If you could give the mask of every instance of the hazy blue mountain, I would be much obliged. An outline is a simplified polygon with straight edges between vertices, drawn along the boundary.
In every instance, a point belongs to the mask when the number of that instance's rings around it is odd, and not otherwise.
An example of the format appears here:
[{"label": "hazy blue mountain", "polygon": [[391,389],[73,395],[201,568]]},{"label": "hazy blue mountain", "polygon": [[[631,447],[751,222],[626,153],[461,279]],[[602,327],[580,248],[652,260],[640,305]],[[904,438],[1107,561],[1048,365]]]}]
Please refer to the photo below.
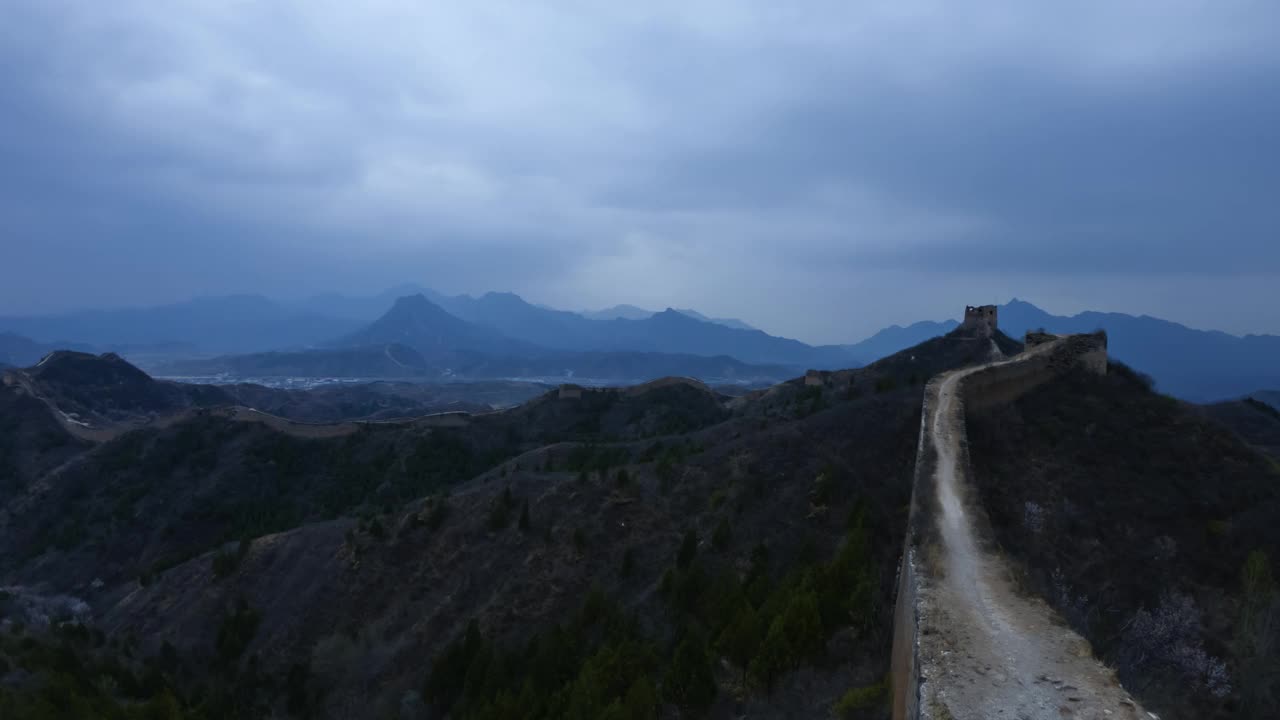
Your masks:
[{"label": "hazy blue mountain", "polygon": [[[617,319],[632,320],[644,320],[652,317],[657,311],[648,310],[627,304],[620,304],[612,307],[593,311],[583,311],[576,313],[590,320],[613,320]],[[734,318],[713,318],[693,309],[677,308],[676,311],[698,320],[717,324],[736,329],[748,330],[758,329],[741,320]]]},{"label": "hazy blue mountain", "polygon": [[677,308],[676,311],[702,321],[722,325],[730,328],[744,330],[754,330],[758,329],[741,320],[734,318],[712,318],[692,309],[683,309]]},{"label": "hazy blue mountain", "polygon": [[653,316],[657,311],[648,310],[627,304],[620,304],[612,307],[593,311],[584,311],[577,313],[588,319],[608,321],[617,319],[636,320],[643,320]]},{"label": "hazy blue mountain", "polygon": [[846,351],[860,363],[867,364],[893,354],[905,348],[911,347],[931,338],[947,334],[959,324],[957,320],[946,320],[941,322],[929,321],[920,321],[907,326],[892,325],[879,331],[870,337],[857,343],[843,346]]},{"label": "hazy blue mountain", "polygon": [[9,332],[0,332],[0,362],[10,366],[25,367],[33,365],[48,353],[58,349],[69,349],[87,352],[91,349],[88,345],[66,342],[40,343],[29,338]]},{"label": "hazy blue mountain", "polygon": [[68,339],[95,346],[105,347],[186,344],[207,352],[239,352],[313,345],[354,329],[359,325],[350,321],[288,307],[256,294],[197,298],[189,301],[155,307],[81,311],[51,316],[0,317],[0,331],[9,331],[46,343]]},{"label": "hazy blue mountain", "polygon": [[817,367],[843,367],[853,364],[848,355],[838,348],[816,348],[796,340],[772,336],[758,330],[741,330],[695,319],[681,312],[669,308],[645,320],[616,320],[599,323],[603,326],[595,339],[593,349],[610,350],[644,350],[713,356],[727,355],[748,363],[790,364]]},{"label": "hazy blue mountain", "polygon": [[690,316],[687,312],[670,309],[639,319],[592,320],[572,312],[545,309],[531,304],[513,293],[488,293],[480,297],[458,296],[441,301],[441,307],[461,319],[496,330],[504,335],[546,348],[562,350],[607,352],[630,351],[731,357],[746,363],[828,368],[847,367],[857,364],[837,346],[814,347],[795,340],[773,336],[758,330],[735,328]]},{"label": "hazy blue mountain", "polygon": [[316,314],[356,321],[363,324],[373,321],[388,311],[400,297],[420,294],[442,307],[449,298],[419,284],[408,283],[393,287],[374,295],[346,295],[339,293],[326,293],[315,295],[291,304],[298,309]]},{"label": "hazy blue mountain", "polygon": [[460,295],[440,300],[440,306],[452,314],[468,322],[494,330],[508,337],[544,347],[566,350],[594,349],[592,339],[600,326],[597,321],[588,320],[572,312],[544,309],[529,303],[514,293],[489,292],[479,297]]},{"label": "hazy blue mountain", "polygon": [[447,362],[454,352],[465,351],[493,354],[514,354],[531,352],[540,349],[530,343],[508,337],[493,328],[467,321],[448,312],[421,294],[400,297],[385,314],[364,328],[341,338],[332,344],[343,347],[382,346],[392,344],[400,344],[414,349],[430,362]]},{"label": "hazy blue mountain", "polygon": [[[333,342],[336,349],[310,353],[264,353],[248,357],[218,358],[215,362],[177,366],[186,372],[226,372],[260,375],[278,371],[294,375],[308,375],[307,367],[323,368],[331,374],[374,377],[401,370],[387,365],[375,349],[398,345],[413,349],[423,361],[404,365],[418,374],[468,378],[543,377],[644,380],[673,374],[724,380],[783,379],[796,375],[801,369],[785,363],[748,363],[725,354],[705,351],[725,342],[706,338],[695,352],[654,352],[619,349],[568,350],[537,345],[525,338],[553,338],[561,342],[614,342],[614,338],[599,332],[622,328],[627,331],[618,344],[655,343],[638,331],[652,331],[663,344],[691,345],[687,338],[708,332],[743,333],[669,311],[645,321],[590,321],[571,313],[541,309],[511,294],[490,293],[479,298],[452,298],[473,321],[454,315],[420,294],[399,298],[388,312],[367,327]],[[493,326],[500,324],[521,334],[512,338]],[[348,353],[341,361],[327,354]],[[779,340],[757,332],[768,343]],[[802,350],[813,350],[799,343]]]}]

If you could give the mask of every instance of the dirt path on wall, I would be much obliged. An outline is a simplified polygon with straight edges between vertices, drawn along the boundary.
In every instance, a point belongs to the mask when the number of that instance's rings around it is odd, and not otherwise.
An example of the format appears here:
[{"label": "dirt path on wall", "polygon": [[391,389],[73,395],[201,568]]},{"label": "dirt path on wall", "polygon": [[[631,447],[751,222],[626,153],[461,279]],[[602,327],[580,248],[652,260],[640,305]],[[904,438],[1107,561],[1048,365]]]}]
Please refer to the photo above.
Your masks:
[{"label": "dirt path on wall", "polygon": [[919,644],[924,680],[920,697],[923,718],[966,720],[1002,718],[1033,720],[1150,718],[1120,686],[1113,672],[1092,657],[1090,644],[1070,629],[1043,601],[1016,593],[1002,557],[980,543],[974,523],[974,502],[965,479],[964,414],[959,391],[964,378],[981,367],[947,373],[935,381],[937,396],[929,428],[937,458],[935,485],[940,512],[938,523],[943,547],[939,570],[924,596],[922,617],[928,618]]}]

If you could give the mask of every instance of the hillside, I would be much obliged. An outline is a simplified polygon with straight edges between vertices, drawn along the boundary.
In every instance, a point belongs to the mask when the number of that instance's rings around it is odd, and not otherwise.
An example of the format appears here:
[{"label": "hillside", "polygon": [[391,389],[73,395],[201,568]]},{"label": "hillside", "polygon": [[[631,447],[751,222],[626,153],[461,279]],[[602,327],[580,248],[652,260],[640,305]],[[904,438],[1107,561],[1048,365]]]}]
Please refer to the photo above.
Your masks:
[{"label": "hillside", "polygon": [[1280,461],[1280,411],[1273,405],[1262,401],[1257,397],[1268,397],[1267,393],[1258,393],[1240,400],[1223,402],[1204,406],[1203,411],[1206,415],[1235,432],[1242,440],[1275,459]]},{"label": "hillside", "polygon": [[[438,379],[444,375],[444,368],[427,361],[417,350],[402,344],[391,344],[295,351],[278,351],[165,362],[153,368],[154,374],[170,377],[194,377],[228,375],[239,378],[270,377],[398,378]],[[437,360],[441,360],[442,353],[433,353]]]},{"label": "hillside", "polygon": [[106,440],[135,427],[168,425],[201,410],[226,410],[240,406],[289,420],[311,423],[397,419],[454,411],[486,412],[496,407],[510,407],[546,391],[545,384],[503,381],[479,383],[341,383],[305,390],[284,390],[246,383],[210,385],[157,380],[113,353],[95,355],[57,350],[32,368],[7,370],[4,377],[6,390],[39,402],[35,405],[75,435],[95,441]]},{"label": "hillside", "polygon": [[1280,391],[1259,391],[1248,394],[1249,396],[1260,401],[1268,404],[1277,409],[1280,409]]},{"label": "hillside", "polygon": [[[670,379],[622,389],[560,388],[505,411],[294,434],[210,411],[87,447],[44,420],[43,438],[13,439],[27,469],[0,510],[0,580],[30,608],[63,596],[84,601],[106,645],[69,643],[82,662],[114,662],[172,694],[177,706],[215,716],[599,717],[619,712],[707,717],[818,717],[883,718],[895,574],[904,538],[925,381],[941,371],[1020,351],[1004,334],[987,342],[958,329],[860,369],[823,372],[729,399],[692,380]],[[1153,393],[1131,372],[1117,365],[1108,377],[1070,375],[970,419],[970,455],[996,535],[1024,569],[1025,587],[1059,607],[1167,718],[1206,717],[1264,702],[1247,650],[1236,650],[1243,598],[1237,570],[1255,549],[1277,557],[1275,466],[1199,410]],[[1177,610],[1179,648],[1201,649],[1197,676],[1159,660],[1129,631]],[[47,408],[11,392],[0,411],[48,418]],[[1220,660],[1232,686],[1220,697],[1210,688]],[[118,638],[133,638],[128,659],[110,653]]]},{"label": "hillside", "polygon": [[[164,681],[188,699],[186,678],[213,663],[215,693],[203,702],[252,714],[290,704],[270,686],[299,685],[297,701],[333,717],[352,707],[453,706],[458,718],[486,712],[479,697],[449,695],[443,658],[471,617],[485,646],[502,653],[537,636],[552,643],[555,622],[579,624],[572,646],[554,654],[556,671],[537,685],[549,693],[529,705],[558,718],[554,688],[590,673],[595,653],[620,651],[637,662],[620,691],[592,686],[589,691],[624,694],[637,683],[654,687],[654,703],[709,705],[718,716],[740,703],[757,717],[785,717],[798,708],[824,714],[854,682],[874,698],[887,661],[889,598],[902,535],[919,412],[919,385],[932,369],[984,358],[988,349],[960,338],[936,341],[871,368],[829,374],[821,387],[792,382],[729,401],[700,385],[675,379],[622,390],[583,390],[580,397],[553,392],[516,409],[454,423],[374,426],[338,437],[293,438],[264,426],[205,413],[165,428],[140,429],[81,454],[76,461],[16,494],[0,513],[0,582],[83,597],[110,637],[137,636],[139,658],[171,653]],[[730,650],[726,620],[754,615],[762,636],[744,627],[741,650]],[[257,618],[242,644],[224,644],[231,623]],[[710,673],[711,684],[676,692],[681,672]],[[472,683],[498,682],[492,700],[527,671],[513,665],[511,681],[474,675]],[[711,666],[708,651],[742,658],[722,671]],[[765,647],[780,654],[751,663]],[[252,677],[275,678],[267,685],[246,685]]]},{"label": "hillside", "polygon": [[[1270,717],[1278,699],[1268,677],[1278,666],[1271,635],[1278,629],[1255,624],[1273,601],[1268,578],[1280,553],[1280,530],[1273,520],[1280,511],[1280,464],[1260,454],[1197,408],[1152,392],[1139,376],[1115,364],[1105,378],[1080,372],[1036,389],[1014,403],[969,416],[969,453],[985,509],[1002,547],[1020,566],[1026,589],[1044,597],[1091,641],[1099,657],[1118,670],[1121,680],[1163,718]],[[1209,408],[1208,416],[1222,416],[1222,408]]]},{"label": "hillside", "polygon": [[727,356],[712,357],[659,353],[538,351],[527,354],[493,356],[471,351],[439,351],[432,354],[441,365],[431,365],[416,351],[401,345],[382,346],[264,353],[162,363],[152,370],[159,376],[184,379],[221,378],[247,381],[292,378],[410,379],[417,382],[480,381],[510,378],[524,378],[542,382],[562,382],[581,378],[596,382],[627,383],[674,375],[694,377],[721,383],[750,383],[775,382],[799,372],[794,367],[745,364]]}]

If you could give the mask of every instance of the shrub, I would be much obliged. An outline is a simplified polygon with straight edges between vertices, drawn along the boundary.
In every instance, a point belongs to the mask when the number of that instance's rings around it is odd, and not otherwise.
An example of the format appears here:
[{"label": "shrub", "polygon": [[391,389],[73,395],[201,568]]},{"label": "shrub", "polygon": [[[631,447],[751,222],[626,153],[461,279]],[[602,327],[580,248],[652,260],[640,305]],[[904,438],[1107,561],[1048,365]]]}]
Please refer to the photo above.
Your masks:
[{"label": "shrub", "polygon": [[490,529],[496,531],[504,529],[509,525],[511,511],[514,506],[514,500],[509,486],[504,489],[502,494],[492,502],[490,509],[489,520],[489,525]]},{"label": "shrub", "polygon": [[222,665],[229,665],[239,658],[247,648],[255,635],[261,619],[260,614],[249,606],[244,598],[240,598],[234,611],[225,616],[217,632],[216,646],[218,659]]},{"label": "shrub", "polygon": [[846,720],[851,720],[859,715],[864,711],[881,707],[885,702],[887,695],[887,687],[885,682],[880,682],[872,685],[851,689],[844,693],[835,706],[834,711],[837,717]]},{"label": "shrub", "polygon": [[728,547],[732,537],[732,532],[731,527],[727,518],[723,518],[712,533],[712,544],[715,549],[722,552]]},{"label": "shrub", "polygon": [[521,532],[528,533],[531,528],[528,499],[525,499],[522,504],[521,511],[518,522],[518,527]]},{"label": "shrub", "polygon": [[1155,611],[1139,610],[1124,633],[1120,667],[1122,674],[1138,672],[1147,669],[1170,671],[1186,679],[1203,685],[1216,698],[1226,697],[1231,691],[1230,680],[1224,662],[1208,655],[1203,648],[1200,632],[1200,613],[1190,596],[1171,592],[1165,594]]},{"label": "shrub", "polygon": [[445,498],[442,497],[433,499],[430,503],[430,509],[425,520],[427,528],[434,532],[442,526],[450,512],[450,508]]},{"label": "shrub", "polygon": [[219,550],[213,557],[212,566],[213,575],[215,579],[220,579],[232,573],[239,563],[239,558],[237,554],[223,550]]},{"label": "shrub", "polygon": [[628,578],[633,574],[635,565],[635,550],[632,546],[625,550],[623,557],[620,573],[621,577]]}]

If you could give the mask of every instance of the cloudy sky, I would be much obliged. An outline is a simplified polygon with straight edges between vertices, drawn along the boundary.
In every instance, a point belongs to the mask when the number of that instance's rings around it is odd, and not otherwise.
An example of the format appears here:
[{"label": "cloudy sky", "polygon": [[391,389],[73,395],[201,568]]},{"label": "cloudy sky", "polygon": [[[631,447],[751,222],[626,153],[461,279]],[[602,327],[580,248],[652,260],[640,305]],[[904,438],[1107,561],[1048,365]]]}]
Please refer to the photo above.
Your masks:
[{"label": "cloudy sky", "polygon": [[443,2],[289,0],[4,0],[0,25],[0,315],[160,302],[204,294],[256,292],[287,298],[322,291],[365,293],[412,281],[450,292],[516,291],[537,302],[574,309],[626,302],[741,317],[770,331],[816,342],[852,341],[887,323],[955,316],[963,304],[1025,298],[1055,312],[1101,309],[1150,314],[1235,332],[1280,332],[1280,3],[1270,0],[1011,2],[905,0],[812,2]]}]

